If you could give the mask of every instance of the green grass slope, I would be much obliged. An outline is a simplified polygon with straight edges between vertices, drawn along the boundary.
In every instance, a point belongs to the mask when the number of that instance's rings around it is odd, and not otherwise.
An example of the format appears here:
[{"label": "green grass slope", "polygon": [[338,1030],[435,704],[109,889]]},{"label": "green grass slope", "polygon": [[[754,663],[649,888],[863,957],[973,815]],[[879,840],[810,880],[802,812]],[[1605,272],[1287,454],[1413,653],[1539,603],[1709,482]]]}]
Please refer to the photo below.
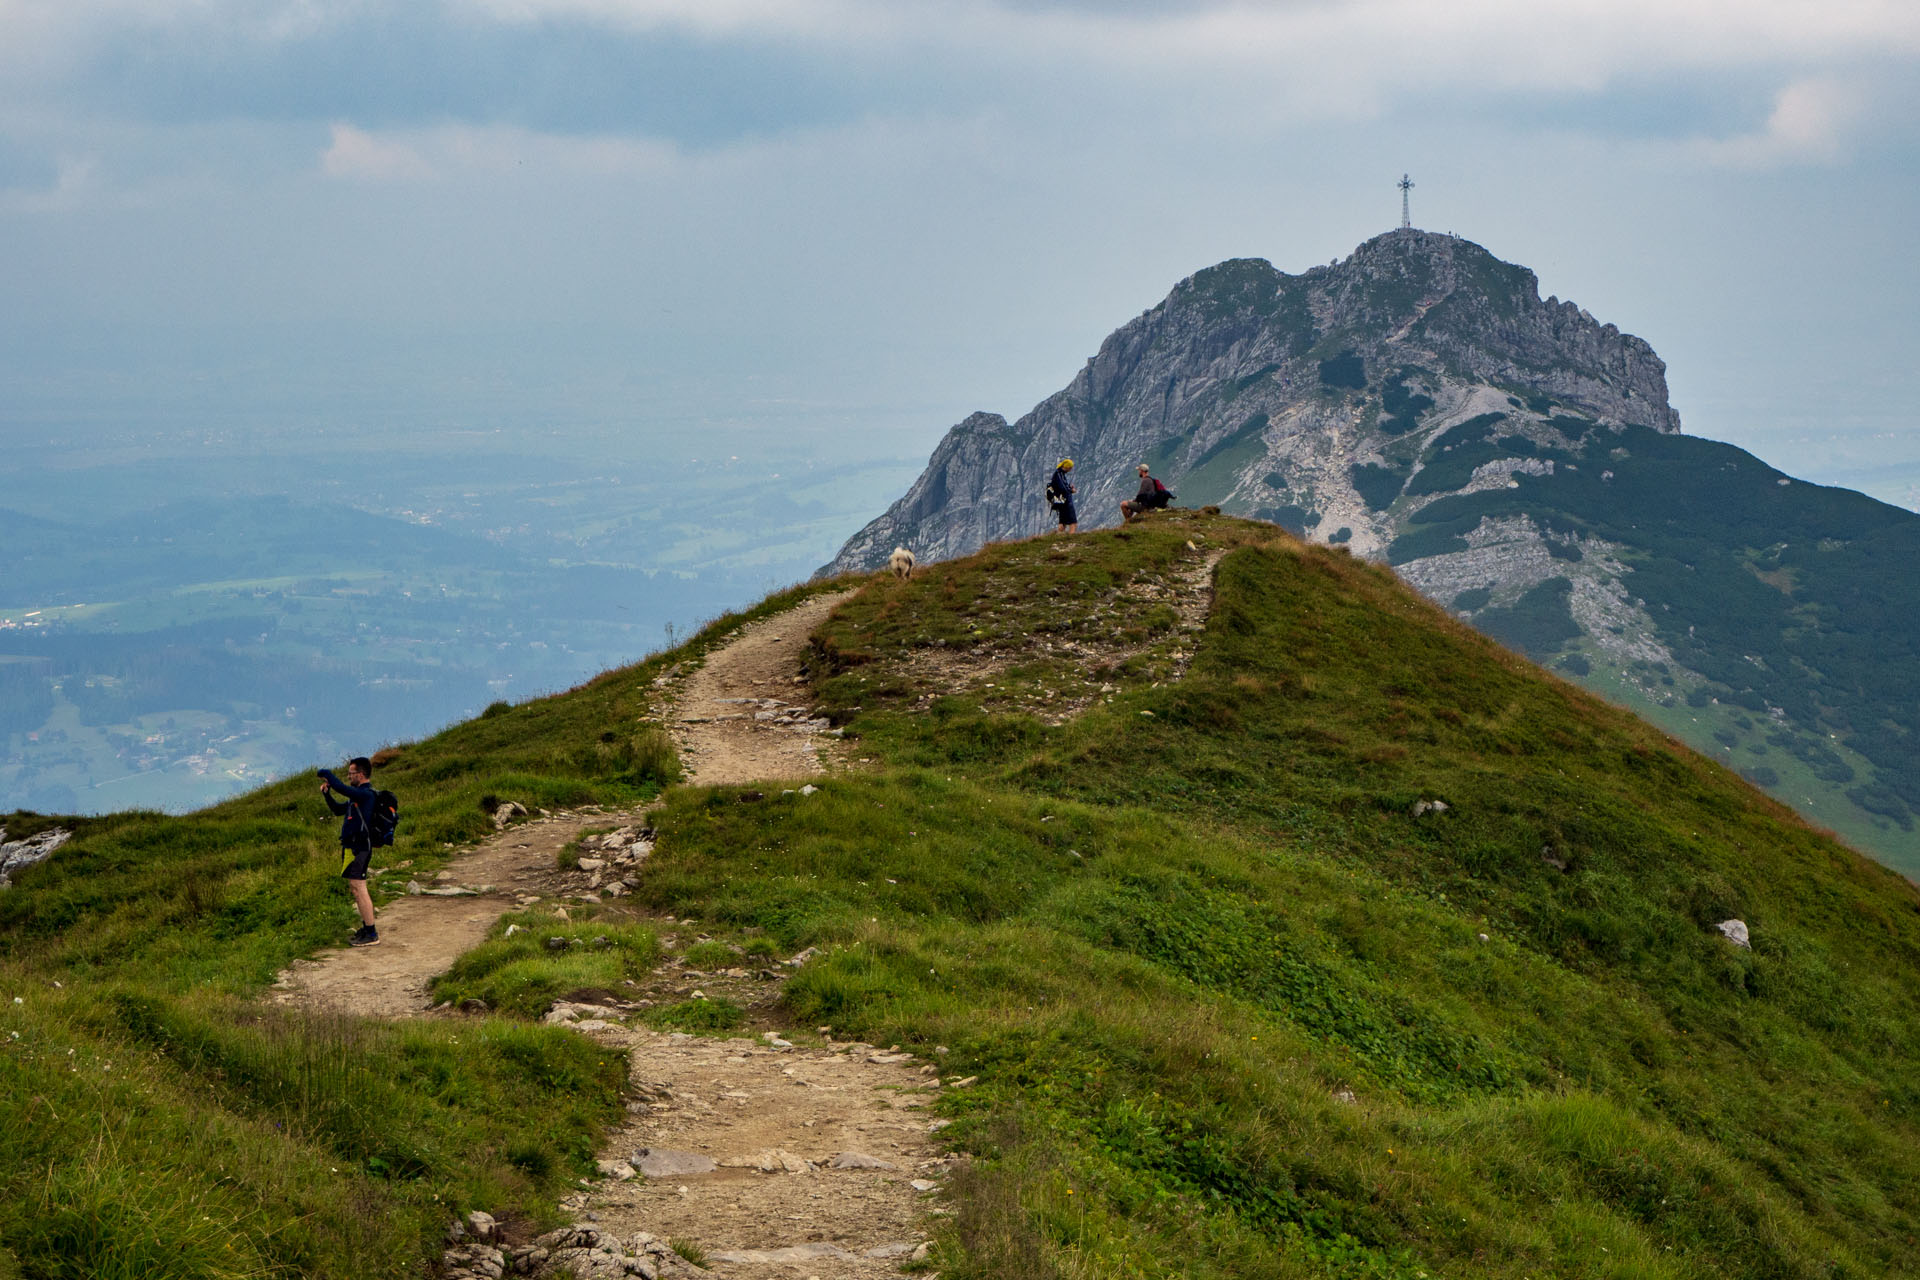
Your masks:
[{"label": "green grass slope", "polygon": [[[937,1265],[950,1276],[1869,1276],[1908,1270],[1920,1229],[1919,898],[1911,885],[1810,828],[1726,770],[1451,621],[1380,569],[1249,521],[1177,512],[1122,531],[1011,544],[866,587],[811,637],[812,693],[848,731],[851,766],[810,795],[669,789],[640,897],[729,939],[824,951],[787,984],[790,1024],[910,1046],[977,1082],[945,1093],[946,1136],[971,1155]],[[0,898],[0,977],[24,1002],[0,1007],[0,1088],[34,1122],[0,1134],[0,1274],[418,1274],[449,1203],[542,1218],[617,1108],[618,1063],[563,1033],[503,1018],[392,1029],[287,1018],[251,999],[286,959],[338,938],[350,919],[305,777],[188,818],[102,819]],[[727,618],[677,652],[409,746],[381,779],[408,798],[414,873],[483,831],[489,793],[550,805],[637,799],[671,775],[672,759],[640,724],[655,675],[723,637]],[[1214,609],[1196,632],[1156,592],[1218,555]],[[1752,926],[1753,950],[1735,949],[1712,926],[1734,916]]]},{"label": "green grass slope", "polygon": [[[946,1054],[949,1073],[981,1077],[953,1103],[958,1142],[977,1156],[944,1268],[957,1275],[1835,1276],[1895,1273],[1910,1263],[1920,1214],[1914,978],[1920,905],[1911,885],[1806,826],[1725,770],[1449,620],[1382,570],[1252,523],[1181,514],[1140,529],[1001,546],[862,593],[815,636],[815,692],[847,724],[872,772],[833,779],[819,796],[742,804],[724,790],[670,795],[648,892],[659,905],[829,949],[788,990],[795,1021]],[[1153,612],[1114,607],[1122,592],[1226,548],[1204,635],[1155,637]],[[1117,691],[1054,728],[1027,711],[1097,681]],[[907,673],[936,653],[995,665],[932,689]],[[1089,666],[1083,654],[1130,632],[1145,647],[1118,666]],[[1753,927],[1754,950],[1735,949],[1712,926],[1734,916]],[[1197,639],[1192,670],[1173,682],[1162,664]],[[1445,813],[1413,818],[1420,799],[1446,801]]]},{"label": "green grass slope", "polygon": [[[356,919],[338,874],[337,830],[307,773],[183,818],[136,812],[74,822],[75,839],[0,895],[0,1106],[14,1121],[0,1128],[0,1277],[350,1277],[425,1275],[453,1210],[480,1206],[523,1224],[554,1222],[556,1199],[588,1172],[601,1134],[622,1115],[625,1063],[577,1035],[506,1018],[393,1025],[293,1013],[258,998],[288,961],[343,942]],[[373,881],[381,900],[493,830],[489,799],[510,798],[535,806],[635,803],[679,772],[665,735],[639,722],[664,655],[561,695],[490,713],[403,749],[378,780],[404,798],[401,839],[375,862],[397,870]],[[18,813],[0,820],[15,840],[54,822]],[[726,618],[674,655],[692,656],[743,618]],[[652,938],[635,928],[624,950],[650,956]]]},{"label": "green grass slope", "polygon": [[[1638,664],[1588,682],[1622,690],[1702,751],[1716,753],[1773,793],[1829,820],[1858,845],[1909,875],[1920,875],[1920,668],[1912,619],[1920,615],[1920,590],[1906,570],[1920,550],[1920,516],[1851,491],[1801,483],[1732,445],[1635,427],[1614,433],[1563,415],[1568,448],[1540,448],[1518,439],[1526,454],[1558,463],[1551,475],[1516,474],[1515,487],[1446,496],[1415,512],[1388,554],[1393,563],[1465,549],[1464,535],[1486,519],[1525,516],[1554,534],[1604,540],[1630,568],[1623,585],[1644,607],[1656,638],[1693,677],[1676,685],[1665,665]],[[1507,609],[1482,610],[1473,621],[1545,663],[1578,636],[1561,578],[1559,599],[1540,602],[1534,619],[1515,619]],[[1514,453],[1516,439],[1483,422],[1443,460],[1434,449],[1411,489],[1435,492],[1462,483],[1475,465]],[[1599,667],[1613,665],[1590,642],[1580,648]]]}]

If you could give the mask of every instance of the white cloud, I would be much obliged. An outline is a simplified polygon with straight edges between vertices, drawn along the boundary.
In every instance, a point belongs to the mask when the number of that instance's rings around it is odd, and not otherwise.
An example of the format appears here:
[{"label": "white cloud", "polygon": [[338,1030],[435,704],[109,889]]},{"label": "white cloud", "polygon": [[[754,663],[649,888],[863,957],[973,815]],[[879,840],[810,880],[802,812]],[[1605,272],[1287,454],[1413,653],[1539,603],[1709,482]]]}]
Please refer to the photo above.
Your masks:
[{"label": "white cloud", "polygon": [[[1236,110],[1269,119],[1374,118],[1404,101],[1444,94],[1472,98],[1512,91],[1580,96],[1615,87],[1703,75],[1760,76],[1764,83],[1838,81],[1862,64],[1909,66],[1920,54],[1920,1],[1902,0],[1650,0],[1345,0],[1263,3],[1172,0],[1163,5],[991,0],[517,0],[448,0],[473,20],[520,24],[577,20],[629,32],[675,31],[715,42],[778,44],[798,58],[808,54],[952,68],[1004,68],[1037,97],[1074,83],[1236,102]],[[1829,127],[1795,115],[1836,109],[1789,102],[1765,146],[1792,152],[1799,129]]]},{"label": "white cloud", "polygon": [[174,30],[217,31],[223,36],[240,36],[261,44],[283,44],[309,37],[331,25],[347,22],[380,6],[360,0],[113,0],[0,0],[0,64],[15,73],[42,74],[62,70],[84,60],[89,51],[117,38]]},{"label": "white cloud", "polygon": [[36,188],[24,187],[0,191],[0,210],[37,214],[54,214],[65,213],[81,207],[101,193],[100,166],[97,156],[90,155],[63,155],[56,160],[54,178],[50,185]]},{"label": "white cloud", "polygon": [[332,127],[330,144],[321,157],[323,171],[331,177],[382,180],[428,178],[435,172],[418,150],[404,142],[366,132],[348,124],[337,123]]},{"label": "white cloud", "polygon": [[[1164,5],[992,0],[485,0],[443,0],[446,11],[467,22],[530,26],[565,20],[632,32],[679,31],[710,39],[811,44],[850,51],[907,47],[1174,67],[1263,63],[1312,55],[1352,74],[1416,75],[1424,83],[1553,78],[1584,84],[1661,67],[1721,67],[1768,63],[1802,64],[1844,57],[1920,55],[1920,5],[1907,0],[1555,0],[1285,0],[1274,2],[1172,0]],[[320,31],[377,21],[407,0],[0,0],[0,44],[24,59],[131,30],[216,28],[264,43],[298,41]]]},{"label": "white cloud", "polygon": [[677,30],[705,36],[813,41],[852,48],[899,44],[1159,66],[1240,65],[1312,56],[1352,74],[1414,74],[1421,82],[1572,81],[1589,86],[1613,76],[1675,66],[1715,67],[1853,56],[1920,53],[1920,7],[1909,0],[1827,0],[1816,7],[1799,0],[1529,0],[1337,0],[1330,3],[1178,3],[1128,6],[1120,13],[1076,3],[1011,5],[995,0],[713,0],[450,0],[473,18],[519,23],[571,20],[636,31]]},{"label": "white cloud", "polygon": [[1700,140],[1689,148],[1710,163],[1735,168],[1764,169],[1792,163],[1829,162],[1842,158],[1854,132],[1868,116],[1869,97],[1861,82],[1828,78],[1798,79],[1780,91],[1764,127],[1752,133],[1731,138]]}]

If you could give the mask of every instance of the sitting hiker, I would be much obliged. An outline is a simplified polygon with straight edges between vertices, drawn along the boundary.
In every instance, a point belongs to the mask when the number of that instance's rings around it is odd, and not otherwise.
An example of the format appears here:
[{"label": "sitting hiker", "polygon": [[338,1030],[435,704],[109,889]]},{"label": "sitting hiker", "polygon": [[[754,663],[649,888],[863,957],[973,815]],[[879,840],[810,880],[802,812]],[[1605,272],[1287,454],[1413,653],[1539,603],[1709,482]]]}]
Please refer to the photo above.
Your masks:
[{"label": "sitting hiker", "polygon": [[1046,487],[1047,500],[1057,516],[1059,532],[1072,535],[1077,532],[1077,513],[1074,501],[1075,487],[1067,478],[1074,465],[1072,458],[1063,458]]},{"label": "sitting hiker", "polygon": [[1120,503],[1123,522],[1131,522],[1135,516],[1143,514],[1149,510],[1165,509],[1174,496],[1161,482],[1151,476],[1148,464],[1142,462],[1137,468],[1140,479],[1140,486],[1135,498]]}]

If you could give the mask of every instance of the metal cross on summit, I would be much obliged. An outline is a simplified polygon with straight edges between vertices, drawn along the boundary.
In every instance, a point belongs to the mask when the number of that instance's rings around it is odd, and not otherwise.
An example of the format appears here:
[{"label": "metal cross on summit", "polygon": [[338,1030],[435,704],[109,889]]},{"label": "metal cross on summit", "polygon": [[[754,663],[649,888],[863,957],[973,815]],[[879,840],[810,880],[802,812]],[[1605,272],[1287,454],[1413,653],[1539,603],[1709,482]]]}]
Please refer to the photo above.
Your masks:
[{"label": "metal cross on summit", "polygon": [[1414,185],[1407,174],[1403,173],[1403,177],[1397,185],[1402,194],[1402,230],[1410,230],[1409,201],[1408,193]]}]

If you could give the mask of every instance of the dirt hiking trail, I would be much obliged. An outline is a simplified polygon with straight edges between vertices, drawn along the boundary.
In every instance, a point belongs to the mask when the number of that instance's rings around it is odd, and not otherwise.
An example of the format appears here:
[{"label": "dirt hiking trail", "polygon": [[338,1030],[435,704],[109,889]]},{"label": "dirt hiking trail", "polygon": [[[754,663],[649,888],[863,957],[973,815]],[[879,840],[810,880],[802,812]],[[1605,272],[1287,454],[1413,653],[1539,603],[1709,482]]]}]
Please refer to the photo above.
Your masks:
[{"label": "dirt hiking trail", "polygon": [[[637,1017],[654,999],[601,995],[595,1003],[558,1002],[545,1018],[630,1052],[632,1091],[628,1119],[601,1152],[600,1179],[562,1202],[575,1224],[532,1240],[518,1238],[479,1213],[441,1261],[445,1277],[498,1277],[504,1274],[591,1277],[711,1276],[803,1280],[892,1276],[926,1254],[927,1220],[938,1213],[938,1182],[950,1165],[933,1136],[942,1125],[926,1111],[942,1087],[935,1068],[897,1051],[859,1044],[797,1045],[770,1031],[757,1040],[709,1038],[648,1030]],[[645,873],[647,812],[582,808],[511,824],[378,913],[381,944],[298,960],[280,975],[270,998],[279,1004],[381,1018],[463,1016],[432,1005],[427,986],[511,909],[566,911],[569,903],[615,901]],[[691,783],[702,785],[794,780],[823,773],[817,741],[828,727],[801,702],[799,671],[809,634],[848,593],[814,597],[785,613],[748,624],[694,670],[656,679],[658,702]],[[678,998],[758,983],[770,1006],[791,964],[778,971],[699,973],[668,957],[643,994]],[[570,841],[613,829],[607,841],[627,852],[611,865],[563,872],[556,856]],[[662,945],[699,940],[696,921],[665,921]],[[670,1239],[705,1264],[695,1268],[666,1245]]]},{"label": "dirt hiking trail", "polygon": [[481,943],[494,923],[510,909],[575,891],[569,877],[556,868],[558,851],[587,830],[645,823],[644,811],[624,812],[587,809],[511,826],[448,864],[440,874],[421,884],[423,892],[386,903],[376,917],[382,940],[378,946],[330,951],[312,959],[295,961],[281,974],[273,990],[274,1001],[369,1017],[396,1018],[424,1015],[432,1003],[427,984],[448,969],[457,957]]},{"label": "dirt hiking trail", "polygon": [[654,682],[674,701],[668,726],[690,784],[725,785],[804,778],[823,772],[818,740],[831,730],[828,721],[789,699],[805,696],[800,667],[810,634],[851,591],[815,596],[783,613],[745,624],[725,646],[709,654],[702,665],[678,680],[670,675]]}]

